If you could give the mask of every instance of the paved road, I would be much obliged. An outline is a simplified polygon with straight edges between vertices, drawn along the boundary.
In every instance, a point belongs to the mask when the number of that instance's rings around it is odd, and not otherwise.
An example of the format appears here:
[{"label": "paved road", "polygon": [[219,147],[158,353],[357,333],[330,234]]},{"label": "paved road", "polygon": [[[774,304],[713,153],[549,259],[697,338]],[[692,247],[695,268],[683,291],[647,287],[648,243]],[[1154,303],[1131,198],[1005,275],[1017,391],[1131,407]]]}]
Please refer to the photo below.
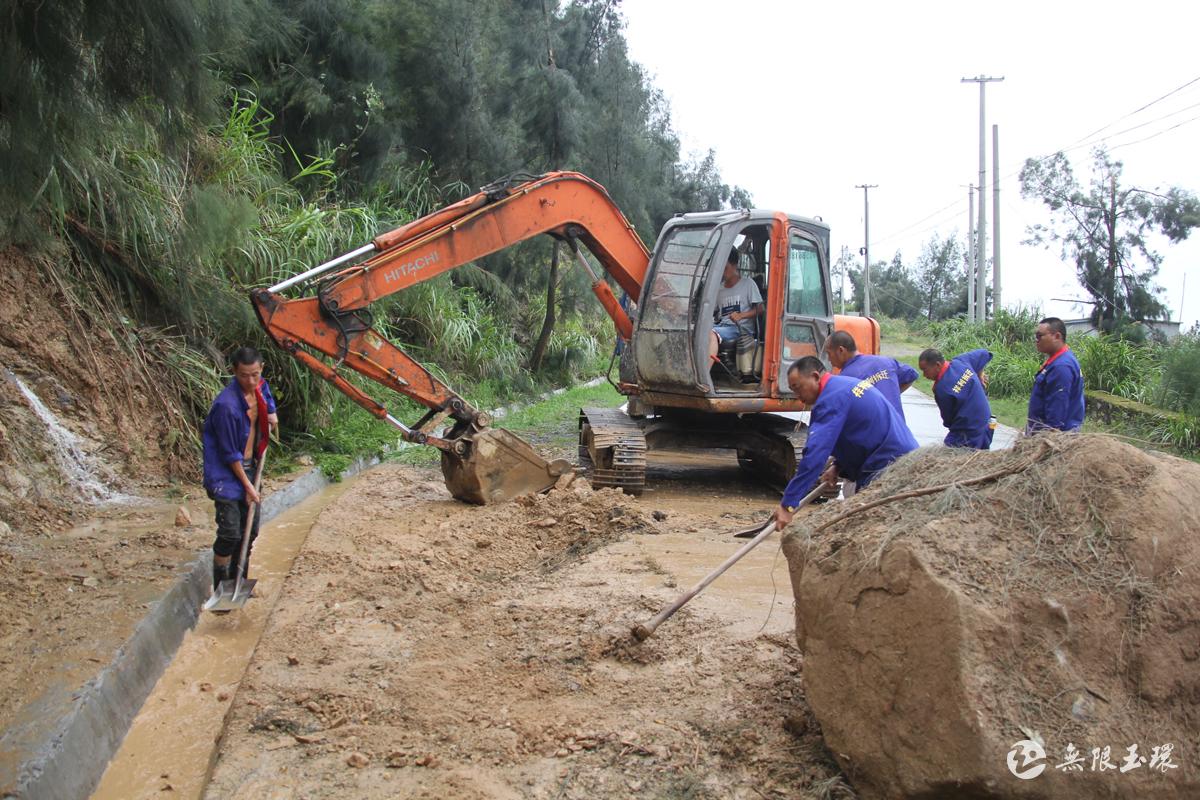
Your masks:
[{"label": "paved road", "polygon": [[[913,388],[911,388],[901,395],[907,423],[921,446],[940,444],[944,439],[946,432],[941,420],[940,414],[932,397]],[[1017,429],[1004,425],[999,425],[993,439],[992,449],[1009,448],[1019,433]]]}]

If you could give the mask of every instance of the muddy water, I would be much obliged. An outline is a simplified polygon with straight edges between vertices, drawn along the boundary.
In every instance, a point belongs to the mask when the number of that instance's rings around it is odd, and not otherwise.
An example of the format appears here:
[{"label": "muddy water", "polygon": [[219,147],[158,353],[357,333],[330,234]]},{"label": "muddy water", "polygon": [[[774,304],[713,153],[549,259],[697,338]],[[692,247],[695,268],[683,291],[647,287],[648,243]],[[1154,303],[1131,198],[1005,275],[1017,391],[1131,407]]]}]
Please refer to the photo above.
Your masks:
[{"label": "muddy water", "polygon": [[[717,451],[651,454],[648,465],[648,491],[642,500],[652,509],[664,509],[673,519],[685,518],[689,526],[659,535],[633,537],[614,547],[632,553],[653,567],[643,578],[643,588],[673,597],[689,590],[749,540],[731,536],[730,532],[767,521],[778,502],[778,493],[741,469],[732,453]],[[732,639],[745,639],[764,633],[790,633],[793,627],[792,597],[786,561],[780,550],[780,537],[776,533],[759,544],[687,605],[713,612],[715,617],[728,621],[726,631]]]},{"label": "muddy water", "polygon": [[135,504],[106,506],[89,522],[63,532],[15,537],[5,542],[6,574],[0,585],[6,612],[0,624],[0,793],[16,781],[20,764],[32,756],[74,706],[81,686],[92,679],[129,637],[151,601],[157,601],[170,584],[180,560],[190,558],[203,539],[199,529],[176,529],[173,522],[178,505],[146,500]]},{"label": "muddy water", "polygon": [[[792,595],[786,560],[780,551],[780,538],[773,534],[744,557],[690,602],[691,606],[705,608],[730,621],[726,630],[733,639],[746,639],[762,633],[784,633],[793,630]],[[644,556],[654,559],[672,580],[677,595],[690,589],[744,544],[748,540],[706,535],[671,533],[652,537],[641,537],[632,543]],[[647,574],[643,584],[646,589],[664,586],[663,577]]]},{"label": "muddy water", "polygon": [[92,797],[96,800],[127,800],[154,797],[199,798],[204,790],[215,742],[223,729],[224,718],[292,564],[319,513],[345,492],[352,481],[334,485],[283,513],[262,527],[252,558],[251,575],[257,579],[256,596],[240,611],[224,615],[202,614],[195,628],[187,634],[175,657],[150,694]]}]

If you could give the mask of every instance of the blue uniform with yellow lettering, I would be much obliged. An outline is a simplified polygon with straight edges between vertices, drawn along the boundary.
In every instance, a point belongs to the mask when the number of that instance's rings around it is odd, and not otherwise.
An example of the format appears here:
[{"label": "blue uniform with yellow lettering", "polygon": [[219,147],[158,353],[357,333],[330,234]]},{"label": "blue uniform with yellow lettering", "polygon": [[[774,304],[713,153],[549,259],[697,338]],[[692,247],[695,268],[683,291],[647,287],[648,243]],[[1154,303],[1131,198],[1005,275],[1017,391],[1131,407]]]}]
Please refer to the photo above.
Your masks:
[{"label": "blue uniform with yellow lettering", "polygon": [[914,383],[918,376],[916,370],[909,366],[899,363],[896,359],[884,356],[858,354],[851,358],[842,366],[840,374],[844,376],[869,381],[893,406],[903,421],[905,417],[901,397],[901,385]]},{"label": "blue uniform with yellow lettering", "polygon": [[782,505],[794,508],[816,484],[831,454],[834,458],[841,476],[856,481],[858,488],[863,488],[897,458],[917,448],[918,444],[909,429],[886,398],[868,382],[826,373],[821,378],[821,391],[811,411],[810,430],[800,463],[783,496]]},{"label": "blue uniform with yellow lettering", "polygon": [[991,409],[986,393],[979,376],[993,357],[987,349],[977,349],[957,356],[944,364],[941,373],[934,384],[934,398],[940,410],[943,422],[949,430],[944,442],[947,446],[970,447],[989,450],[994,433],[990,426]]},{"label": "blue uniform with yellow lettering", "polygon": [[1039,430],[1052,429],[1071,431],[1080,429],[1084,420],[1085,408],[1083,380],[1080,366],[1070,349],[1064,345],[1060,351],[1047,359],[1035,377],[1028,410],[1027,433],[1033,433]]}]

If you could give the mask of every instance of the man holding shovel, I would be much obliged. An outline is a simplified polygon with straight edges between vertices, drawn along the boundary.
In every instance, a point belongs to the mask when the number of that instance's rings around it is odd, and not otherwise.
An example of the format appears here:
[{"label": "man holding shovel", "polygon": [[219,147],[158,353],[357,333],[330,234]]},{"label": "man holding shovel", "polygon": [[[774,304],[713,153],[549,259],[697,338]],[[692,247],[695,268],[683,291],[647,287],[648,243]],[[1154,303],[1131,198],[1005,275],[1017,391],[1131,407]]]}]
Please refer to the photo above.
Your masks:
[{"label": "man holding shovel", "polygon": [[259,528],[258,511],[259,493],[253,481],[258,472],[257,467],[267,446],[270,431],[278,426],[275,402],[267,383],[262,377],[262,356],[253,347],[241,347],[231,356],[234,378],[216,398],[205,420],[202,433],[204,485],[209,497],[214,501],[217,532],[213,547],[213,583],[215,592],[222,581],[234,579],[245,566],[238,559],[252,503],[255,508],[246,555],[246,560]]},{"label": "man holding shovel", "polygon": [[[818,482],[833,483],[840,477],[855,481],[857,489],[862,489],[897,458],[918,448],[918,443],[891,403],[869,381],[829,374],[817,356],[806,356],[793,363],[787,374],[790,390],[811,409],[810,427],[806,444],[794,476],[786,488],[780,506],[775,512],[776,528],[781,529],[789,525],[802,499]],[[825,467],[830,456],[834,458],[833,465]]]},{"label": "man holding shovel", "polygon": [[[633,626],[631,633],[639,643],[651,636],[659,626],[773,532],[787,526],[799,509],[816,499],[825,489],[817,484],[835,483],[840,474],[857,482],[861,489],[897,458],[919,447],[914,437],[887,398],[874,387],[871,381],[831,375],[817,356],[806,356],[793,363],[787,373],[789,387],[811,410],[810,429],[806,445],[795,475],[786,488],[781,505],[753,538],[695,586],[667,605],[652,620]],[[834,460],[832,466],[826,466],[831,455]]]}]

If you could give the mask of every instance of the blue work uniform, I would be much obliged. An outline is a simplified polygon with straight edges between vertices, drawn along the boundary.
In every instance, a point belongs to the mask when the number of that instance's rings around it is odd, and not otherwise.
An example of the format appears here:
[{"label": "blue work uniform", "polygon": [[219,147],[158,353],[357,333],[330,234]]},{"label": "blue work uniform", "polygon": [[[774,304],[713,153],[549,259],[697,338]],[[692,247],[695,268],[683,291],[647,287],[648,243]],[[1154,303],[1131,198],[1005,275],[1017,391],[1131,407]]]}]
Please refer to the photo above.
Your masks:
[{"label": "blue work uniform", "polygon": [[[203,485],[213,500],[244,500],[245,491],[230,465],[243,462],[244,449],[250,434],[249,406],[235,378],[216,397],[204,422],[202,432],[203,458]],[[256,458],[265,447],[267,424],[266,415],[276,413],[276,404],[266,380],[261,380],[258,388],[260,397],[259,412],[260,440],[254,454]]]},{"label": "blue work uniform", "polygon": [[916,370],[907,365],[900,364],[896,359],[884,356],[858,354],[851,358],[842,366],[840,375],[868,381],[891,403],[903,421],[905,417],[901,397],[901,385],[914,383],[918,376]]},{"label": "blue work uniform", "polygon": [[834,458],[841,476],[855,481],[858,488],[863,488],[897,458],[918,448],[918,444],[909,429],[886,398],[868,382],[826,373],[821,378],[821,391],[811,411],[810,429],[804,450],[795,474],[786,488],[781,503],[788,508],[794,508],[815,486],[831,454]]},{"label": "blue work uniform", "polygon": [[944,426],[949,430],[944,442],[947,446],[968,447],[986,450],[990,448],[994,432],[990,427],[991,409],[980,375],[992,358],[992,354],[985,349],[977,349],[960,355],[945,363],[939,376],[934,383],[934,398],[940,411]]},{"label": "blue work uniform", "polygon": [[1027,433],[1032,433],[1046,429],[1072,431],[1080,429],[1083,423],[1085,412],[1083,377],[1080,366],[1069,347],[1065,346],[1045,361],[1035,377],[1028,409]]}]

